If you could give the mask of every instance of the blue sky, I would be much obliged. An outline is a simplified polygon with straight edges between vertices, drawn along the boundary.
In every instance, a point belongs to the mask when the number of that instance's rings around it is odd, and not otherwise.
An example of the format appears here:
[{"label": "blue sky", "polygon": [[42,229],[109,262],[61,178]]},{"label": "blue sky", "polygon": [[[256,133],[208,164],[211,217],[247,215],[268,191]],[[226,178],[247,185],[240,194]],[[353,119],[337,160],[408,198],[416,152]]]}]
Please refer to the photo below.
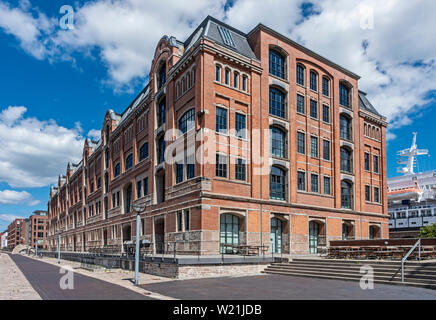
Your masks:
[{"label": "blue sky", "polygon": [[[390,123],[388,147],[388,176],[396,176],[396,151],[410,146],[413,131],[418,131],[418,146],[436,152],[433,123],[436,118],[435,102],[436,74],[434,55],[436,48],[431,32],[434,28],[431,13],[436,8],[433,1],[417,1],[414,5],[397,0],[394,6],[381,6],[377,1],[331,0],[304,1],[274,0],[270,2],[245,0],[225,1],[169,1],[150,2],[135,0],[118,1],[98,0],[92,2],[78,1],[0,1],[0,146],[5,157],[0,155],[0,231],[4,230],[13,216],[28,216],[33,210],[46,209],[49,185],[56,182],[56,175],[64,172],[68,160],[80,156],[83,138],[95,136],[93,130],[100,130],[105,111],[109,108],[121,113],[144,86],[155,45],[163,34],[172,35],[183,41],[205,17],[210,14],[246,32],[261,22],[284,34],[337,63],[361,75],[360,89],[368,93],[369,98],[380,112],[388,117]],[[75,9],[74,30],[60,30],[59,25],[59,8],[68,3]],[[436,169],[436,158],[424,156],[418,160],[419,170]],[[373,26],[365,29],[358,22],[368,11],[373,20]],[[418,42],[413,46],[408,45],[408,38]],[[168,6],[174,8],[169,13]]]}]

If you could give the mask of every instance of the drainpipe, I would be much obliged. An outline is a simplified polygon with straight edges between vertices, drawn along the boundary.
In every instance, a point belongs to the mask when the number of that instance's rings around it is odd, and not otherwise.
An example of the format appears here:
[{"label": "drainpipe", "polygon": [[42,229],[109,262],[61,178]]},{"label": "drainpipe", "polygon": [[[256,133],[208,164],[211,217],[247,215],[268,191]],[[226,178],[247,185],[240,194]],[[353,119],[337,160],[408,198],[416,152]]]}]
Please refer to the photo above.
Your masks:
[{"label": "drainpipe", "polygon": [[[260,150],[264,150],[262,148],[262,121],[261,110],[262,96],[261,85],[261,81],[259,81],[259,107],[260,127],[260,133],[259,138],[260,146]],[[263,214],[263,206],[261,202],[260,207],[260,245],[262,248],[263,242],[263,229],[262,231],[263,222],[262,218]],[[262,185],[262,175],[261,173],[260,182],[260,197],[262,203],[262,190],[263,192]],[[263,166],[263,162],[261,160],[261,166]],[[262,174],[263,170],[261,170]],[[261,156],[262,158],[262,153]]]}]

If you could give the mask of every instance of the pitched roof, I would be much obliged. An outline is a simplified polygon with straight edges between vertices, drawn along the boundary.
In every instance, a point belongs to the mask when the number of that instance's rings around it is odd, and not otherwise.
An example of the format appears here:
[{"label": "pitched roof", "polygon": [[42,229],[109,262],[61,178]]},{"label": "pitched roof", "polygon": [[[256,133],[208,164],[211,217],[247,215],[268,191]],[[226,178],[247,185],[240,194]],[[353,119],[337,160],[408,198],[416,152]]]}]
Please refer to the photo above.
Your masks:
[{"label": "pitched roof", "polygon": [[[238,53],[251,59],[257,59],[248,42],[247,35],[244,33],[208,15],[192,34],[188,38],[184,43],[185,51],[186,53],[188,48],[192,46],[196,41],[202,37],[208,38],[218,44]],[[221,33],[219,29],[220,27],[228,30],[235,46],[227,44]]]},{"label": "pitched roof", "polygon": [[358,98],[359,108],[370,112],[378,116],[382,116],[375,108],[370,102],[367,98],[365,92],[359,90],[358,93]]}]

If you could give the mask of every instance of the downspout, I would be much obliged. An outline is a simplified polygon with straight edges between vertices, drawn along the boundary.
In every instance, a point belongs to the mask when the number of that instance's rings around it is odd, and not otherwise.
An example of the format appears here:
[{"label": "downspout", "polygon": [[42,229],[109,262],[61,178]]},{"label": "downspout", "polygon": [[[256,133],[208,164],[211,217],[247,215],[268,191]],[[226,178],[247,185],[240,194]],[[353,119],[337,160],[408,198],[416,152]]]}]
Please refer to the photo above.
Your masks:
[{"label": "downspout", "polygon": [[[260,150],[263,150],[262,145],[262,132],[263,134],[262,127],[261,104],[262,102],[261,80],[261,76],[260,75],[259,88],[259,103],[260,131],[259,138],[260,146]],[[262,228],[263,224],[262,218],[263,214],[263,206],[261,201],[260,206],[260,245],[262,248],[263,244],[263,232]],[[262,199],[262,177],[263,179],[262,174],[260,176],[260,199]],[[263,166],[263,162],[261,160],[260,162],[261,166]],[[264,171],[261,168],[261,173]],[[261,152],[261,156],[262,158],[262,154]]]}]

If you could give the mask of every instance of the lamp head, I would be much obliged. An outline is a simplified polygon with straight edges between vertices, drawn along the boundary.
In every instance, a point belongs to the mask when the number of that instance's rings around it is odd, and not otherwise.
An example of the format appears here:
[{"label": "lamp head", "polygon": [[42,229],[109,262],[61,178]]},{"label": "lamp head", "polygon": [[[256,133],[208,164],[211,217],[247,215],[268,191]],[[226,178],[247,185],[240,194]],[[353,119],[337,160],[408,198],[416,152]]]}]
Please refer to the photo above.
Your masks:
[{"label": "lamp head", "polygon": [[139,213],[143,211],[144,211],[145,207],[145,205],[143,204],[133,204],[132,206],[133,210],[137,213]]}]

